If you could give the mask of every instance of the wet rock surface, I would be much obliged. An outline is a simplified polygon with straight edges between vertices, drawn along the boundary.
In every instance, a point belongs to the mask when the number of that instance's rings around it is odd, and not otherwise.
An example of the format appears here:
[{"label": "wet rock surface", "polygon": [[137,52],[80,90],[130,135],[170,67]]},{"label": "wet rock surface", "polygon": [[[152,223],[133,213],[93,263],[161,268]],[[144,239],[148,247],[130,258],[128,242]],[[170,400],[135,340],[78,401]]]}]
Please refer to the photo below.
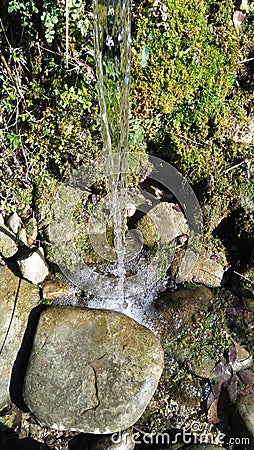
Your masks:
[{"label": "wet rock surface", "polygon": [[201,309],[206,309],[210,306],[212,299],[212,292],[207,288],[203,286],[197,286],[199,287],[187,288],[180,288],[173,292],[166,292],[160,297],[158,309],[160,315],[161,323],[165,320],[171,328],[173,333],[177,333],[177,330],[182,326],[190,326],[194,314]]},{"label": "wet rock surface", "polygon": [[[13,364],[15,360],[22,341],[27,324],[28,318],[31,311],[39,302],[39,292],[37,288],[24,280],[18,278],[6,267],[0,267],[0,278],[1,282],[0,287],[0,346],[1,350],[0,359],[0,410],[8,401],[10,396],[9,391],[9,387]],[[13,314],[14,305],[15,309]],[[6,338],[7,331],[8,334]],[[16,307],[15,305],[16,298]]]},{"label": "wet rock surface", "polygon": [[44,299],[51,301],[59,299],[69,292],[68,291],[68,286],[61,280],[49,280],[42,283],[42,294]]},{"label": "wet rock surface", "polygon": [[189,330],[193,325],[193,316],[200,310],[207,310],[211,304],[212,298],[212,294],[210,290],[203,286],[193,288],[181,288],[172,293],[167,293],[163,294],[159,301],[158,310],[159,316],[154,321],[153,326],[156,332],[159,336],[165,351],[181,362],[187,357],[184,350],[184,346],[178,347],[176,339],[184,329]]},{"label": "wet rock surface", "polygon": [[91,310],[63,307],[52,307],[41,313],[23,389],[24,400],[40,422],[50,427],[94,433],[108,433],[125,429],[137,421],[145,409],[157,386],[163,367],[163,351],[158,340],[151,331],[123,315],[111,311],[101,310]]},{"label": "wet rock surface", "polygon": [[[218,360],[223,354],[223,344],[219,338],[219,333],[221,329],[220,317],[213,305],[213,296],[211,290],[204,286],[189,288],[181,288],[172,293],[168,293],[162,296],[158,305],[159,317],[154,320],[154,329],[159,336],[164,350],[180,364],[188,362],[188,367],[194,375],[204,378],[212,378],[212,370]],[[221,351],[217,352],[220,344]]]}]

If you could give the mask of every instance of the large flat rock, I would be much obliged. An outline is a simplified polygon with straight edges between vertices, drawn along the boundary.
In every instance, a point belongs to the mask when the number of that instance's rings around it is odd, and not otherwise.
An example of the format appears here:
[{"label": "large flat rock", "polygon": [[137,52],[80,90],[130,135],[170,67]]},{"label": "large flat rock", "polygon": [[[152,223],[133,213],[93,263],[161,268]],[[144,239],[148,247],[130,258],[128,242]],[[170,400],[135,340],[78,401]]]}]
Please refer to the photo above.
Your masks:
[{"label": "large flat rock", "polygon": [[[0,267],[0,351],[0,409],[3,408],[10,398],[9,387],[13,365],[20,347],[27,324],[28,318],[31,311],[40,301],[38,288],[25,281],[18,278],[6,267]],[[15,310],[14,308],[16,295],[17,296]]]},{"label": "large flat rock", "polygon": [[163,351],[159,341],[150,330],[122,314],[105,310],[90,310],[67,307],[51,307],[41,314],[26,375],[23,392],[24,401],[43,425],[63,430],[75,430],[93,433],[110,433],[128,428],[142,415],[156,388],[163,369]]}]

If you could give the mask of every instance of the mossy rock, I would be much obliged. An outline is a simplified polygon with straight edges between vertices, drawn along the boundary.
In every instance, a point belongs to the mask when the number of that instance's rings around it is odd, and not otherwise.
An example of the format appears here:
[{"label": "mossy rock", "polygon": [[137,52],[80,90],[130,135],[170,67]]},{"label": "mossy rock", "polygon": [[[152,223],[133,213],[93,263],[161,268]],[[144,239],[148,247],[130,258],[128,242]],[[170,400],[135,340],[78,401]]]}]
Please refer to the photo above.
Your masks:
[{"label": "mossy rock", "polygon": [[99,434],[112,433],[131,426],[141,416],[156,388],[163,368],[163,351],[159,341],[151,331],[126,316],[112,311],[62,307],[50,307],[41,314],[35,337],[29,364],[27,369],[23,392],[24,400],[40,422],[46,426],[63,430],[76,430]]}]

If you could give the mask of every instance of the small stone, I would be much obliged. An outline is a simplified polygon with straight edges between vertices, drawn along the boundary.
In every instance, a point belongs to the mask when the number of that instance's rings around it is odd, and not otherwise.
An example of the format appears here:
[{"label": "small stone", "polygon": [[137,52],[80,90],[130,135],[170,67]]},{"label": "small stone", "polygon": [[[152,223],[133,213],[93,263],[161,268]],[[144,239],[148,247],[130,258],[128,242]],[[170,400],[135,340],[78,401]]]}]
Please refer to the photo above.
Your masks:
[{"label": "small stone", "polygon": [[10,399],[9,392],[9,385],[12,371],[12,367],[15,360],[23,338],[27,323],[28,317],[32,309],[38,304],[40,299],[38,288],[23,280],[21,282],[19,293],[10,328],[7,337],[6,336],[10,322],[13,310],[19,283],[19,279],[6,267],[0,267],[0,277],[1,281],[0,290],[0,348],[2,348],[0,355],[0,410],[5,406]]},{"label": "small stone", "polygon": [[245,18],[246,14],[241,11],[237,10],[235,12],[234,10],[233,17],[233,24],[236,29],[238,29],[241,25],[243,21]]},{"label": "small stone", "polygon": [[204,356],[196,359],[197,360],[192,361],[192,370],[195,375],[199,377],[210,379],[212,378],[213,369],[217,361],[210,356],[206,355],[204,358]]},{"label": "small stone", "polygon": [[97,434],[113,433],[131,426],[141,416],[156,388],[163,369],[164,355],[160,342],[150,330],[122,314],[107,310],[90,310],[77,308],[53,306],[42,312],[37,328],[23,389],[24,400],[40,423],[57,430],[81,431]]},{"label": "small stone", "polygon": [[21,223],[20,219],[17,213],[16,212],[12,214],[7,221],[7,225],[11,231],[17,235],[17,234],[19,230],[19,226],[20,228]]},{"label": "small stone", "polygon": [[48,267],[44,259],[44,253],[41,247],[34,251],[27,257],[18,259],[17,262],[22,276],[32,283],[37,284],[41,283],[46,277],[49,273]]},{"label": "small stone", "polygon": [[224,274],[224,270],[223,266],[216,261],[211,259],[209,255],[200,255],[200,256],[192,272],[192,280],[195,282],[200,283],[212,288],[220,287]]},{"label": "small stone", "polygon": [[[211,288],[220,287],[225,271],[223,265],[218,262],[212,258],[210,252],[203,251],[194,262],[194,265],[187,270],[183,270],[184,276],[179,273],[179,268],[183,260],[184,252],[180,251],[175,256],[171,266],[171,271],[172,275],[179,283],[184,281],[191,282],[199,283]],[[221,257],[223,259],[223,263],[227,264],[225,258],[222,254]]]},{"label": "small stone", "polygon": [[136,206],[132,203],[127,203],[126,208],[127,217],[131,217],[135,214],[136,210]]},{"label": "small stone", "polygon": [[[159,243],[170,245],[174,239],[187,233],[188,229],[187,222],[182,212],[176,209],[174,204],[164,202],[156,205],[144,216],[140,219],[136,227],[138,231],[140,231],[143,241],[143,243],[149,247],[153,247]],[[170,251],[170,247],[168,247],[168,251]]]},{"label": "small stone", "polygon": [[55,300],[61,298],[64,294],[68,292],[68,287],[63,281],[59,280],[47,280],[49,281],[45,281],[42,285],[42,290],[43,298],[47,300]]},{"label": "small stone", "polygon": [[16,242],[16,238],[15,234],[6,227],[1,222],[0,227],[0,251],[1,255],[5,258],[7,258],[11,257],[17,252],[18,248],[15,242]]},{"label": "small stone", "polygon": [[234,343],[236,351],[236,361],[243,361],[249,358],[250,356],[249,352],[243,347],[236,342],[234,340]]},{"label": "small stone", "polygon": [[150,219],[155,225],[159,236],[162,242],[168,243],[177,237],[182,235],[188,232],[187,222],[183,214],[180,210],[176,209],[175,205],[171,203],[162,202],[160,203],[150,210],[146,217]]}]

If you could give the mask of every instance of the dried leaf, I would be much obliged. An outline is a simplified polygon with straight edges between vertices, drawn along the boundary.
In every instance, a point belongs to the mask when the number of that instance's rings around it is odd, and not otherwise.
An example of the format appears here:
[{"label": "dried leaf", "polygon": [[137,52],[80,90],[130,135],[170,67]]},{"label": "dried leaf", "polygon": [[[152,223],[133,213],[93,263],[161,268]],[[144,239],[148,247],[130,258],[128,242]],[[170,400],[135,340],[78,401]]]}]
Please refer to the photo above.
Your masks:
[{"label": "dried leaf", "polygon": [[207,400],[207,410],[209,410],[211,406],[215,399],[219,397],[220,396],[216,397],[215,396],[212,392],[211,392],[208,397]]},{"label": "dried leaf", "polygon": [[212,385],[212,392],[214,396],[214,398],[218,398],[220,396],[221,390],[221,384],[219,383],[215,383],[217,384]]},{"label": "dried leaf", "polygon": [[207,409],[208,411],[210,407],[214,401],[214,400],[219,398],[221,391],[221,384],[217,383],[211,386],[211,391],[207,399]]},{"label": "dried leaf", "polygon": [[222,384],[223,383],[230,384],[233,374],[233,370],[231,365],[226,363],[225,365],[223,362],[220,362],[214,367],[213,372],[217,377],[218,381],[218,383]]},{"label": "dried leaf", "polygon": [[233,379],[227,389],[229,396],[230,401],[231,403],[235,403],[237,398],[238,391],[237,386],[237,381],[234,380]]},{"label": "dried leaf", "polygon": [[233,364],[235,362],[236,358],[236,354],[237,354],[236,350],[236,346],[234,342],[232,342],[229,348],[228,356],[228,360],[229,364]]},{"label": "dried leaf", "polygon": [[242,317],[244,319],[248,318],[249,314],[253,313],[252,311],[238,307],[232,308],[234,307],[228,307],[223,309],[228,313],[226,314],[234,315],[238,315]]},{"label": "dried leaf", "polygon": [[238,10],[233,13],[233,20],[232,18],[234,26],[236,29],[240,27],[246,15],[246,14]]},{"label": "dried leaf", "polygon": [[218,416],[218,404],[219,400],[218,398],[214,400],[210,407],[208,411],[208,423],[216,425],[214,424],[216,424],[220,423],[220,419]]},{"label": "dried leaf", "polygon": [[245,385],[250,386],[254,385],[254,373],[249,370],[248,370],[244,369],[246,370],[241,370],[237,372],[237,376],[238,375],[240,379]]}]

